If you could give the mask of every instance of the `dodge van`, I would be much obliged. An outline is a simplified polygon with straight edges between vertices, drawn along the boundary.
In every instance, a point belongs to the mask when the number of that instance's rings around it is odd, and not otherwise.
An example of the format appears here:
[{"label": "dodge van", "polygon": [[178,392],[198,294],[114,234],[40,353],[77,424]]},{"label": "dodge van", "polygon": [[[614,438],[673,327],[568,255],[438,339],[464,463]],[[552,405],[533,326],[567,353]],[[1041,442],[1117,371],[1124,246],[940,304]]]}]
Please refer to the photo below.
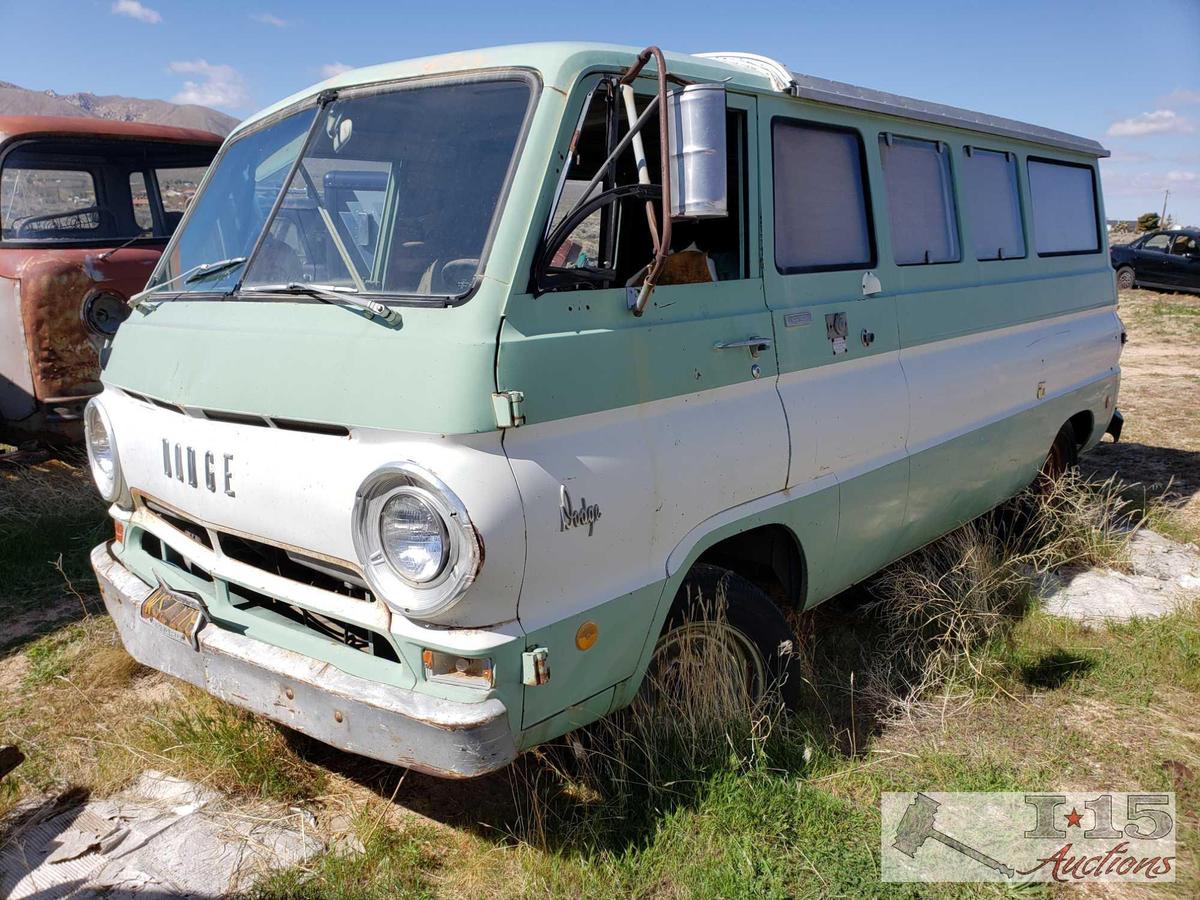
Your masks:
[{"label": "dodge van", "polygon": [[[1044,471],[1065,468],[1121,423],[1116,411],[1122,331],[1108,258],[1095,141],[1019,122],[801,75],[768,58],[742,53],[682,55],[604,45],[555,43],[480,50],[348,71],[262,111],[231,133],[116,340],[85,420],[91,468],[116,530],[91,556],[105,601],[128,651],[141,662],[342,749],[439,775],[469,777],[504,767],[520,752],[631,704],[649,673],[670,670],[682,635],[707,642],[728,662],[708,674],[757,696],[777,683],[788,701],[797,686],[786,608],[808,609],[1019,492]],[[724,597],[725,618],[692,616],[693,597]]]},{"label": "dodge van", "polygon": [[35,438],[79,441],[84,404],[101,389],[99,355],[128,313],[128,298],[142,289],[221,141],[218,135],[199,130],[80,117],[0,116],[0,437],[17,442]]}]

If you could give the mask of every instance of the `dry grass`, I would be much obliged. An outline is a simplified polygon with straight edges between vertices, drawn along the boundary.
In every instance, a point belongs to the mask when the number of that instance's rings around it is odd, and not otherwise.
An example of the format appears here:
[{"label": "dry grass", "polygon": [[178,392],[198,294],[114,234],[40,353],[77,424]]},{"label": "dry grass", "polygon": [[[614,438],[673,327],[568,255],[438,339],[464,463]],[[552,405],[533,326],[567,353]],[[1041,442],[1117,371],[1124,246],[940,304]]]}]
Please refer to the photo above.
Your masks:
[{"label": "dry grass", "polygon": [[534,751],[515,767],[514,795],[519,809],[515,837],[542,850],[563,842],[581,845],[608,844],[644,811],[684,802],[715,772],[748,770],[765,763],[769,743],[779,737],[785,712],[776,688],[759,698],[750,697],[744,682],[730,673],[730,658],[720,642],[703,636],[727,627],[723,587],[715,598],[700,598],[668,664],[653,665],[634,703],[628,709]]},{"label": "dry grass", "polygon": [[859,682],[864,699],[878,707],[906,710],[931,695],[968,688],[974,691],[989,680],[990,644],[1008,639],[1013,628],[1035,605],[1042,576],[1063,568],[1099,566],[1121,570],[1129,569],[1128,546],[1137,529],[1145,525],[1147,510],[1160,508],[1157,500],[1137,504],[1128,498],[1131,490],[1113,477],[1099,483],[1070,471],[898,561],[873,579],[868,587],[873,599],[864,609],[880,636]]}]

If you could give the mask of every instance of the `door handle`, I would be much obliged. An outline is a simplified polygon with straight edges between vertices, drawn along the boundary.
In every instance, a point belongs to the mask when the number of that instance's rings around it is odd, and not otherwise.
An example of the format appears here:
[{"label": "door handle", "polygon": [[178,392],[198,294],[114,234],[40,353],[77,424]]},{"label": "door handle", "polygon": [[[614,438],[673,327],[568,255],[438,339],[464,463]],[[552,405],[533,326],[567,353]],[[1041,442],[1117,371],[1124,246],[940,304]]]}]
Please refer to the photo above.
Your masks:
[{"label": "door handle", "polygon": [[752,358],[757,359],[762,351],[770,349],[773,344],[772,338],[752,337],[746,339],[723,342],[719,342],[714,345],[714,350],[748,349]]}]

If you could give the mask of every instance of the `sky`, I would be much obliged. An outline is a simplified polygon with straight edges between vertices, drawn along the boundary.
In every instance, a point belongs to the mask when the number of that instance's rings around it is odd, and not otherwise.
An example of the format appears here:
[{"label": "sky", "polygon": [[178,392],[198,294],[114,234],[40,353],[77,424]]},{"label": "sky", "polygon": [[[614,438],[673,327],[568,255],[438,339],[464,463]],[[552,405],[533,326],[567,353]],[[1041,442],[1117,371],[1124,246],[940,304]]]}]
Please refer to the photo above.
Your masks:
[{"label": "sky", "polygon": [[201,103],[242,118],[340,69],[461,49],[538,40],[595,40],[643,46],[652,42],[673,51],[746,50],[777,58],[796,71],[1001,115],[1098,139],[1113,152],[1101,165],[1107,215],[1125,220],[1162,207],[1167,189],[1167,210],[1179,223],[1200,225],[1200,0],[989,0],[912,0],[679,2],[675,0],[635,3],[613,0],[597,7],[556,2],[516,2],[313,0],[206,0],[0,0],[0,33],[7,39],[0,60],[0,80],[61,93],[84,91]]}]

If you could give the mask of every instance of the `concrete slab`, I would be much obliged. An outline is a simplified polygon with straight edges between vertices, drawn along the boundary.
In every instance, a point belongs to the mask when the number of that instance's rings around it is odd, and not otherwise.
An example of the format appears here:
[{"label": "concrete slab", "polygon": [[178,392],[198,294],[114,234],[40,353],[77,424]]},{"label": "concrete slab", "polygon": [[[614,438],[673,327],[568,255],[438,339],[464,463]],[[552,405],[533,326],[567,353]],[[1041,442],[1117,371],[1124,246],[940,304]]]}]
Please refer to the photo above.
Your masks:
[{"label": "concrete slab", "polygon": [[1133,536],[1129,548],[1133,572],[1123,573],[1108,569],[1081,569],[1065,570],[1045,578],[1041,591],[1045,609],[1050,613],[1090,624],[1166,615],[1176,610],[1180,605],[1200,597],[1200,553],[1190,546],[1173,541],[1143,528]]},{"label": "concrete slab", "polygon": [[0,854],[0,898],[70,898],[140,896],[219,897],[248,888],[264,871],[300,864],[325,849],[303,812],[263,804],[235,805],[213,789],[148,770],[127,790],[115,797],[55,811],[41,820],[31,819],[21,825]]}]

